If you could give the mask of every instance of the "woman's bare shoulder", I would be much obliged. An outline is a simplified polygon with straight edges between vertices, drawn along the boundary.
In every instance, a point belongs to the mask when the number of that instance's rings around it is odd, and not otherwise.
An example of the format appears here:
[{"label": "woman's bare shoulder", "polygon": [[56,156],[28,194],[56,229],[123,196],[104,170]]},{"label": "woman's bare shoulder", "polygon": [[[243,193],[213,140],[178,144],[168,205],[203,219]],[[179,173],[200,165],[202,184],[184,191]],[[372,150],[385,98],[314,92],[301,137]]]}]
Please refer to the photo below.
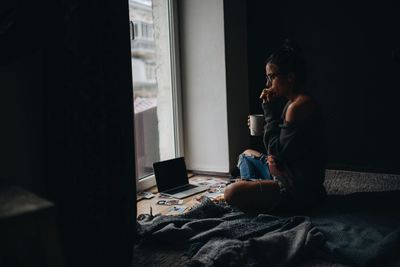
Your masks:
[{"label": "woman's bare shoulder", "polygon": [[316,102],[313,98],[308,95],[299,95],[293,102],[289,104],[288,108],[286,113],[285,120],[289,122],[298,122],[307,119],[314,112],[317,107],[317,103]]}]

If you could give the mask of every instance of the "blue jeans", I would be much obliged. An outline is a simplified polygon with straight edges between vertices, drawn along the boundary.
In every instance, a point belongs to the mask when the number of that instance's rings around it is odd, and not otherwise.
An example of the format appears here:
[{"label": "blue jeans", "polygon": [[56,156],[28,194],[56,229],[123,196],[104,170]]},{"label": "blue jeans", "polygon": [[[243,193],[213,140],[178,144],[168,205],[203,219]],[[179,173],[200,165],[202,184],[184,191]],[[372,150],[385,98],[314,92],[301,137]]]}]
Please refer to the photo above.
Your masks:
[{"label": "blue jeans", "polygon": [[243,153],[239,157],[238,163],[237,167],[239,168],[241,177],[247,179],[257,179],[272,180],[273,178],[269,170],[268,164],[266,160],[266,155],[263,154],[259,157],[252,156],[248,156]]}]

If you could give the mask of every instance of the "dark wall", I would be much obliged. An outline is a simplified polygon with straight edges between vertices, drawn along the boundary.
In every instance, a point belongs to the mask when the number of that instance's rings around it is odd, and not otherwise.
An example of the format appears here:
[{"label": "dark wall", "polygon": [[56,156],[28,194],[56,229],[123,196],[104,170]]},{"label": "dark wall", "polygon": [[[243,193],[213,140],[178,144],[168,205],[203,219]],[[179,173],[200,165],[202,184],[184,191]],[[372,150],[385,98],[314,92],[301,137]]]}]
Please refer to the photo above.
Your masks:
[{"label": "dark wall", "polygon": [[[397,126],[397,106],[400,86],[398,79],[400,72],[400,36],[397,32],[400,24],[399,9],[393,4],[365,3],[354,3],[350,1],[248,1],[248,29],[249,76],[250,96],[250,113],[261,112],[258,96],[264,85],[264,63],[267,55],[279,46],[286,37],[297,40],[301,46],[308,64],[309,78],[308,88],[322,105],[327,123],[328,153],[328,168],[334,168],[378,172],[400,173],[400,165],[397,161],[400,144],[400,132]],[[259,140],[253,139],[253,146],[258,148],[261,144]]]}]

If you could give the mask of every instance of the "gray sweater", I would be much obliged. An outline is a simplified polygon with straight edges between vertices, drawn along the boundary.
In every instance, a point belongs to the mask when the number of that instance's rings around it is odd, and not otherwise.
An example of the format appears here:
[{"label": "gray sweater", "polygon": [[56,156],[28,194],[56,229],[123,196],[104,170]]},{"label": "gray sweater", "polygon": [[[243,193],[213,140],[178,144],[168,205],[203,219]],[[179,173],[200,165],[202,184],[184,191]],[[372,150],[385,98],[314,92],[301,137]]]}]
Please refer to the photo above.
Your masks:
[{"label": "gray sweater", "polygon": [[325,127],[322,113],[318,107],[305,121],[297,123],[290,123],[285,120],[286,111],[291,102],[284,99],[278,99],[272,102],[267,102],[262,104],[266,123],[264,129],[263,142],[268,154],[273,155],[277,164],[280,168],[284,169],[287,175],[277,177],[284,185],[287,188],[288,194],[285,205],[292,208],[305,208],[311,206],[325,196],[326,194],[323,184],[325,177]]}]

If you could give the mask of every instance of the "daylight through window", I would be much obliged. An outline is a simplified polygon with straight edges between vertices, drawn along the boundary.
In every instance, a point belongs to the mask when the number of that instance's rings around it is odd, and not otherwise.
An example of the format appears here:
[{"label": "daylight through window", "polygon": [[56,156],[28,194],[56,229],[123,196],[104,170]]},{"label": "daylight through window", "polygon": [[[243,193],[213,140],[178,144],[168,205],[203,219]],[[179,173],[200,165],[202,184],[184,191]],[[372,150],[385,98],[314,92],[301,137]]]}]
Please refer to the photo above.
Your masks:
[{"label": "daylight through window", "polygon": [[173,16],[173,1],[161,0],[129,0],[131,36],[131,53],[132,75],[134,95],[135,146],[136,171],[139,182],[145,178],[153,176],[152,162],[173,158],[179,155],[179,120],[177,92],[176,82],[175,50]]}]

